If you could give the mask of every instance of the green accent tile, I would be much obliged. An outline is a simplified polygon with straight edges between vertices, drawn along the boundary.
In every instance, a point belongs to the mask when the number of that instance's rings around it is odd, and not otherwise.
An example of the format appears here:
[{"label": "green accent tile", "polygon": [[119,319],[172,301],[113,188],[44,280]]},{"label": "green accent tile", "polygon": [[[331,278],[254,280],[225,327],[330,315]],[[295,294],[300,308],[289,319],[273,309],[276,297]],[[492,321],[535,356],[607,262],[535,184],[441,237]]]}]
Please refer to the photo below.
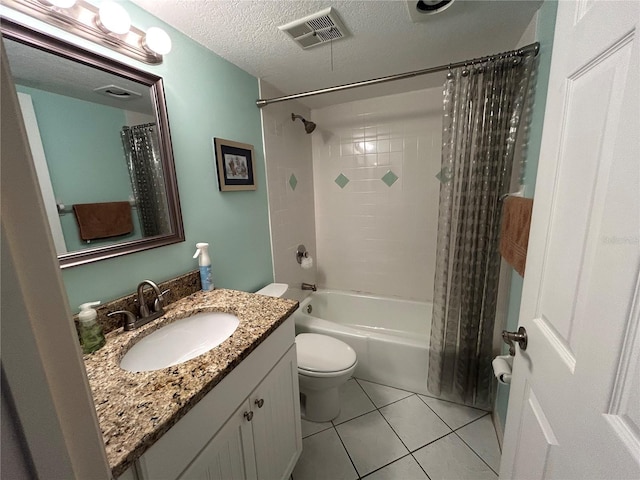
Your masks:
[{"label": "green accent tile", "polygon": [[346,176],[341,173],[335,180],[335,183],[339,185],[341,187],[339,188],[344,188],[349,182],[350,181]]},{"label": "green accent tile", "polygon": [[389,187],[390,187],[397,181],[399,177],[393,172],[390,170],[380,179]]},{"label": "green accent tile", "polygon": [[294,174],[291,174],[290,178],[289,179],[289,184],[294,191],[295,191],[298,181]]},{"label": "green accent tile", "polygon": [[444,167],[436,176],[436,177],[442,184],[447,183],[452,179],[452,175],[451,171],[448,167]]}]

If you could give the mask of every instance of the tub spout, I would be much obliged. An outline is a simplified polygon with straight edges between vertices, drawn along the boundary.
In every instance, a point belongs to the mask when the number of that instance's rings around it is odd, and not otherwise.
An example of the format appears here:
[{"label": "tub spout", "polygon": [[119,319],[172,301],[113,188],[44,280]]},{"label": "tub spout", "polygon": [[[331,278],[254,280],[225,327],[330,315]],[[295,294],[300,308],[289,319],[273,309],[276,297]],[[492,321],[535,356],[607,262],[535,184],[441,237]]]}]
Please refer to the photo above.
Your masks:
[{"label": "tub spout", "polygon": [[317,288],[315,284],[302,283],[301,289],[304,290],[306,290],[317,291]]}]

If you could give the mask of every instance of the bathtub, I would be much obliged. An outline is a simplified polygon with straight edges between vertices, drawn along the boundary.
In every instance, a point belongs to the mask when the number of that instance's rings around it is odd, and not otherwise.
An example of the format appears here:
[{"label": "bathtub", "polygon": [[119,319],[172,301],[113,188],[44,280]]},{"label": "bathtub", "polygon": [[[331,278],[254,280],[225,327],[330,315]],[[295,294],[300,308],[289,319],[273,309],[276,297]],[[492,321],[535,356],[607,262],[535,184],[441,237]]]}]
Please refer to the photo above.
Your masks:
[{"label": "bathtub", "polygon": [[347,343],[356,351],[358,362],[354,377],[418,393],[429,394],[426,388],[429,340],[432,311],[432,303],[413,301],[333,290],[318,290],[302,301],[299,308],[294,314],[296,333],[318,333],[330,335]]}]

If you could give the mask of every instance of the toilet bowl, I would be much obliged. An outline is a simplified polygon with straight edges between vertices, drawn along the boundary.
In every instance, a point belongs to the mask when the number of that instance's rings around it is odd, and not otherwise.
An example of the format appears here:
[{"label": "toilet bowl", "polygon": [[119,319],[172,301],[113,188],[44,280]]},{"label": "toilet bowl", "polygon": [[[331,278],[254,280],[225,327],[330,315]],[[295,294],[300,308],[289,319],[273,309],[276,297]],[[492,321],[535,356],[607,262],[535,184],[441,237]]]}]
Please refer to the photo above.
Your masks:
[{"label": "toilet bowl", "polygon": [[303,333],[296,336],[299,387],[301,395],[303,416],[307,420],[317,422],[326,422],[334,419],[340,414],[339,387],[352,376],[357,364],[356,352],[348,345],[337,339],[326,335],[310,333]]},{"label": "toilet bowl", "polygon": [[[326,422],[334,419],[340,414],[339,387],[347,381],[352,376],[357,364],[356,352],[348,344],[327,335],[308,333],[303,333],[296,336],[296,343],[299,386],[301,397],[301,409],[304,419],[315,422]],[[287,284],[272,283],[254,293],[275,297],[282,297],[288,288]]]}]

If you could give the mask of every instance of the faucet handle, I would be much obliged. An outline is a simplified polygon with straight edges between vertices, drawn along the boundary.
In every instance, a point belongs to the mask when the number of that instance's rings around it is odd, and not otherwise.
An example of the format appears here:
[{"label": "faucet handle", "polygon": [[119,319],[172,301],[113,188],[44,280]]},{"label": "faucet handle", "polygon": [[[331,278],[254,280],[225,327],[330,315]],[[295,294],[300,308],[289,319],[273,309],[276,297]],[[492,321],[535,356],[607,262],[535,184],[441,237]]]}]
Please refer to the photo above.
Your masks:
[{"label": "faucet handle", "polygon": [[157,312],[162,310],[166,306],[165,302],[164,295],[171,291],[169,290],[171,289],[167,289],[163,291],[162,291],[158,297],[154,300],[154,311]]},{"label": "faucet handle", "polygon": [[108,318],[114,316],[117,314],[125,314],[125,319],[123,326],[125,331],[131,330],[135,328],[136,316],[131,312],[124,310],[118,310],[120,311],[115,311],[107,314]]}]

